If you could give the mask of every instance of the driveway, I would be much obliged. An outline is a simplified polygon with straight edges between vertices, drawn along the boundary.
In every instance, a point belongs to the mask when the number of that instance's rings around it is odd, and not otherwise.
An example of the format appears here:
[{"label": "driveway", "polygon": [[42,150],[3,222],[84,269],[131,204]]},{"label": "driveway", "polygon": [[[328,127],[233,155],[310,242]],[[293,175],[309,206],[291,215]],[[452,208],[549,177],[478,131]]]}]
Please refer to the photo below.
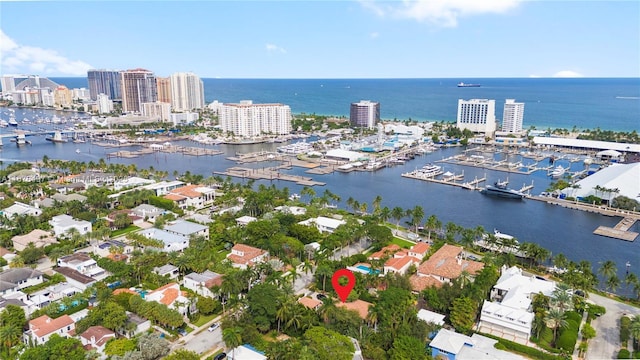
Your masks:
[{"label": "driveway", "polygon": [[338,260],[342,258],[354,255],[360,253],[364,251],[371,245],[371,240],[364,238],[359,241],[354,242],[352,244],[336,250],[331,257],[331,260]]},{"label": "driveway", "polygon": [[619,331],[619,318],[625,314],[636,316],[640,315],[640,309],[597,294],[589,293],[589,300],[606,308],[606,313],[598,318],[593,320],[591,324],[596,331],[596,337],[590,341],[585,359],[599,360],[604,359],[615,359],[621,347]]}]

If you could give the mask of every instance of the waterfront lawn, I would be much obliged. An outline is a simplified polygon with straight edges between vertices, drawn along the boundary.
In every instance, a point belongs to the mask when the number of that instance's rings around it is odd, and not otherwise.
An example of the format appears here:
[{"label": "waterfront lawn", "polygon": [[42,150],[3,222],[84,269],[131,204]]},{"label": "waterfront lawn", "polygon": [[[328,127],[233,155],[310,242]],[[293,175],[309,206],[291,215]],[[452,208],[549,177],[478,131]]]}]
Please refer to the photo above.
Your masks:
[{"label": "waterfront lawn", "polygon": [[402,248],[411,248],[415,243],[409,241],[396,237],[395,236],[391,242],[391,243],[399,246]]},{"label": "waterfront lawn", "polygon": [[111,237],[113,238],[132,232],[140,229],[140,227],[134,225],[130,225],[126,227],[125,228],[116,230],[111,233]]}]

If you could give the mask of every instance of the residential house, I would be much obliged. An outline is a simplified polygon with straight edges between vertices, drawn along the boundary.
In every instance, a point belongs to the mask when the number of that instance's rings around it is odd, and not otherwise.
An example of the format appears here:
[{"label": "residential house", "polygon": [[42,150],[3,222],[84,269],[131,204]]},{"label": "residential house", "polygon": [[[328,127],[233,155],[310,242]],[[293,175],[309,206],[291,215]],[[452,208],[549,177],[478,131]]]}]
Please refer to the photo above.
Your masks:
[{"label": "residential house", "polygon": [[154,267],[153,272],[160,276],[167,276],[171,279],[176,279],[179,275],[179,270],[176,266],[169,264],[167,264],[160,267]]},{"label": "residential house", "polygon": [[73,269],[78,271],[83,274],[99,280],[105,276],[105,270],[101,268],[93,258],[86,253],[82,252],[78,252],[73,254],[62,257],[58,259],[57,264],[60,267],[65,267]]},{"label": "residential house", "polygon": [[531,306],[535,294],[541,293],[546,296],[551,296],[556,287],[556,282],[544,279],[531,275],[525,275],[521,269],[514,266],[510,268],[503,266],[501,270],[501,275],[491,292],[489,301],[485,300],[482,307],[479,326],[482,332],[498,335],[520,343],[527,344],[532,330],[534,315]]},{"label": "residential house", "polygon": [[115,332],[102,326],[98,325],[89,327],[86,331],[80,334],[80,340],[85,350],[95,350],[102,355],[101,358],[106,358],[104,351],[106,343],[111,339],[115,338],[116,336]]},{"label": "residential house", "polygon": [[431,351],[432,358],[452,360],[524,360],[524,357],[506,351],[496,349],[495,344],[499,341],[477,334],[473,334],[472,336],[468,336],[461,334],[442,328],[429,344]]},{"label": "residential house", "polygon": [[302,207],[294,206],[290,206],[285,205],[281,206],[275,207],[275,210],[286,214],[291,214],[297,216],[306,214],[306,208]]},{"label": "residential house", "polygon": [[19,202],[15,202],[12,205],[0,211],[0,214],[8,218],[11,218],[15,216],[29,215],[32,216],[39,216],[42,214],[42,210],[36,207],[26,204]]},{"label": "residential house", "polygon": [[245,226],[249,224],[250,222],[257,221],[257,218],[250,216],[245,215],[235,219],[238,226]]},{"label": "residential house", "polygon": [[122,210],[117,210],[113,211],[106,216],[106,219],[110,228],[113,230],[117,230],[116,221],[117,217],[121,214],[124,214],[130,220],[132,224],[139,226],[144,222],[145,219],[126,209]]},{"label": "residential house", "polygon": [[299,222],[298,224],[309,226],[314,226],[322,233],[332,233],[341,225],[346,224],[346,221],[342,220],[334,219],[320,216],[316,218],[312,218]]},{"label": "residential house", "polygon": [[189,238],[192,236],[202,236],[208,239],[209,233],[209,227],[204,225],[184,220],[176,220],[164,226],[164,230],[169,232],[183,236]]},{"label": "residential house", "polygon": [[112,249],[117,249],[116,253],[120,251],[125,255],[130,255],[134,251],[134,247],[130,244],[115,240],[110,239],[105,241],[101,243],[96,247],[94,247],[94,253],[101,257],[107,257],[113,253]]},{"label": "residential house", "polygon": [[72,192],[81,191],[85,189],[85,188],[83,183],[50,183],[49,186],[52,189],[60,193],[64,194]]},{"label": "residential house", "polygon": [[243,244],[235,244],[231,250],[231,253],[227,254],[227,259],[231,261],[233,266],[238,268],[245,269],[249,266],[266,261],[269,255],[267,251],[253,247]]},{"label": "residential house", "polygon": [[463,247],[445,244],[420,265],[416,274],[411,277],[410,280],[414,291],[421,291],[430,286],[440,286],[444,283],[451,282],[465,272],[470,276],[474,276],[484,268],[484,263],[480,262],[463,259]]},{"label": "residential house", "polygon": [[[183,315],[187,314],[190,303],[189,299],[186,296],[186,292],[181,291],[179,285],[176,283],[170,283],[148,293],[143,299],[147,301],[154,301],[165,305],[177,311]],[[195,310],[194,306],[191,310]]]},{"label": "residential house", "polygon": [[336,303],[336,307],[340,307],[349,310],[357,312],[358,314],[363,320],[367,318],[369,308],[373,305],[370,303],[359,299],[352,302],[340,302]]},{"label": "residential house", "polygon": [[64,276],[68,283],[84,291],[89,287],[97,282],[97,280],[78,271],[72,268],[66,267],[59,267],[53,270]]},{"label": "residential house", "polygon": [[69,297],[81,292],[84,290],[68,282],[62,282],[45,288],[32,293],[26,296],[26,303],[31,307],[35,309],[41,309],[52,303],[60,300],[65,297]]},{"label": "residential house", "polygon": [[63,337],[71,337],[75,335],[75,323],[71,317],[65,314],[57,318],[53,319],[46,315],[43,315],[35,319],[29,320],[29,329],[24,334],[23,339],[26,344],[42,345],[48,341],[51,335],[56,334]]},{"label": "residential house", "polygon": [[86,202],[87,198],[86,196],[77,193],[73,193],[67,194],[58,193],[51,196],[51,200],[57,201],[63,203],[71,201],[78,201],[82,203]]},{"label": "residential house", "polygon": [[370,260],[382,260],[388,257],[401,250],[401,247],[395,244],[391,244],[389,245],[384,247],[380,250],[371,254],[368,258]]},{"label": "residential house", "polygon": [[17,306],[23,309],[27,318],[29,318],[31,312],[28,305],[26,303],[19,299],[8,299],[1,297],[0,298],[0,313],[5,310],[8,305],[12,305]]},{"label": "residential house", "polygon": [[137,177],[128,177],[124,179],[119,179],[115,180],[113,187],[115,191],[119,191],[126,188],[132,188],[152,184],[156,182],[153,180]]},{"label": "residential house", "polygon": [[231,349],[227,351],[227,360],[268,360],[264,353],[259,351],[251,346],[246,345],[242,345],[235,348]]},{"label": "residential house", "polygon": [[308,297],[305,296],[298,299],[298,302],[309,309],[313,310],[317,310],[323,305],[322,301]]},{"label": "residential house", "polygon": [[176,251],[178,252],[182,251],[189,246],[189,237],[181,235],[162,229],[152,228],[148,228],[139,233],[150,239],[153,239],[162,242],[163,246],[161,250],[165,252],[172,252]]},{"label": "residential house", "polygon": [[168,211],[149,204],[141,204],[130,210],[132,213],[150,222],[155,222],[158,217],[168,213]]},{"label": "residential house", "polygon": [[193,291],[197,294],[202,296],[214,298],[214,293],[210,290],[213,286],[220,286],[223,280],[223,276],[211,271],[207,270],[201,274],[193,272],[185,276],[183,280],[183,285],[184,287]]},{"label": "residential house", "polygon": [[383,270],[384,274],[393,273],[404,275],[412,265],[417,265],[421,262],[419,259],[408,255],[407,251],[401,251],[396,253],[393,257],[389,259],[384,263]]},{"label": "residential house", "polygon": [[163,196],[176,189],[182,187],[185,183],[181,181],[176,180],[172,181],[163,181],[143,186],[144,189],[153,190],[156,194],[156,196]]},{"label": "residential house", "polygon": [[93,172],[85,172],[87,173],[72,175],[64,179],[72,183],[80,183],[84,184],[84,187],[87,188],[95,186],[105,186],[113,184],[115,180],[115,175],[111,173]]},{"label": "residential house", "polygon": [[36,169],[24,169],[18,170],[13,172],[6,177],[11,182],[32,182],[39,181],[41,177],[40,176],[40,172]]},{"label": "residential house", "polygon": [[6,296],[17,292],[25,288],[43,283],[44,282],[43,273],[37,270],[29,268],[12,268],[0,273],[0,296],[6,297]]},{"label": "residential house", "polygon": [[83,220],[78,220],[66,214],[55,216],[48,222],[52,226],[56,237],[59,237],[67,235],[69,230],[73,228],[77,230],[79,234],[83,235],[92,231],[92,226],[90,222]]},{"label": "residential house", "polygon": [[[127,318],[127,322],[124,329],[132,329],[121,334],[128,338],[130,338],[139,334],[147,332],[151,328],[151,324],[150,320],[144,318],[136,314],[126,311]],[[133,326],[129,327],[128,324],[133,324]]]},{"label": "residential house", "polygon": [[428,310],[422,309],[420,309],[417,314],[418,319],[426,322],[435,324],[439,326],[443,326],[445,324],[444,319],[445,319],[445,315],[439,314]]},{"label": "residential house", "polygon": [[42,248],[48,245],[54,244],[58,242],[56,238],[52,236],[50,232],[38,229],[36,229],[25,235],[19,235],[12,237],[13,246],[15,250],[19,251],[23,251],[29,244],[33,244],[37,248]]},{"label": "residential house", "polygon": [[426,257],[430,248],[430,245],[426,243],[422,242],[418,242],[413,246],[409,249],[409,251],[408,255],[415,258],[419,259],[421,262]]},{"label": "residential house", "polygon": [[208,206],[214,202],[216,194],[214,189],[201,185],[187,185],[169,191],[163,198],[174,201],[181,209],[193,208],[194,210],[198,210]]}]

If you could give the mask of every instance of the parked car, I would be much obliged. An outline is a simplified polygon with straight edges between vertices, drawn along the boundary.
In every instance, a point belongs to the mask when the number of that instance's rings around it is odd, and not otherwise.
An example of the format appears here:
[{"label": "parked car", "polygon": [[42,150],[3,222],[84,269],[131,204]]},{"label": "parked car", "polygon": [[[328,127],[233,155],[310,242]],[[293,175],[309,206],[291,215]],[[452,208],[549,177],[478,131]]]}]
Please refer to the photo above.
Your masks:
[{"label": "parked car", "polygon": [[215,330],[220,326],[219,323],[215,323],[211,325],[208,329],[209,332],[213,332]]},{"label": "parked car", "polygon": [[327,296],[323,294],[317,294],[316,297],[317,299],[322,301],[322,300],[327,298]]},{"label": "parked car", "polygon": [[184,336],[188,335],[187,334],[187,331],[184,329],[178,329],[178,331],[177,331],[179,335]]},{"label": "parked car", "polygon": [[225,354],[224,352],[219,354],[214,357],[214,360],[221,360],[226,358],[226,352]]}]

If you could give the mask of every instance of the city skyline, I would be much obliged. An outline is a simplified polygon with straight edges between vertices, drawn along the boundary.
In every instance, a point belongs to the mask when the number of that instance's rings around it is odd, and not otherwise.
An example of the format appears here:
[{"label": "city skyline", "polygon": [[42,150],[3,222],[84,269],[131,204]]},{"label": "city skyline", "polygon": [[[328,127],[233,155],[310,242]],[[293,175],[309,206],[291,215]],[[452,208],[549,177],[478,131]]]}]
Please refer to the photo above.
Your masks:
[{"label": "city skyline", "polygon": [[[176,72],[192,72],[203,78],[468,78],[495,77],[640,77],[640,42],[636,41],[640,28],[640,3],[623,1],[529,2],[502,0],[487,2],[446,0],[397,2],[359,1],[300,2],[246,1],[157,2],[137,1],[105,2],[30,2],[2,2],[0,37],[1,74],[23,73],[54,77],[77,76],[86,77],[89,69],[130,69],[142,67],[154,72],[159,77],[167,77]],[[69,25],[25,27],[25,16],[32,23]],[[103,22],[93,23],[90,18],[98,13]]]}]

